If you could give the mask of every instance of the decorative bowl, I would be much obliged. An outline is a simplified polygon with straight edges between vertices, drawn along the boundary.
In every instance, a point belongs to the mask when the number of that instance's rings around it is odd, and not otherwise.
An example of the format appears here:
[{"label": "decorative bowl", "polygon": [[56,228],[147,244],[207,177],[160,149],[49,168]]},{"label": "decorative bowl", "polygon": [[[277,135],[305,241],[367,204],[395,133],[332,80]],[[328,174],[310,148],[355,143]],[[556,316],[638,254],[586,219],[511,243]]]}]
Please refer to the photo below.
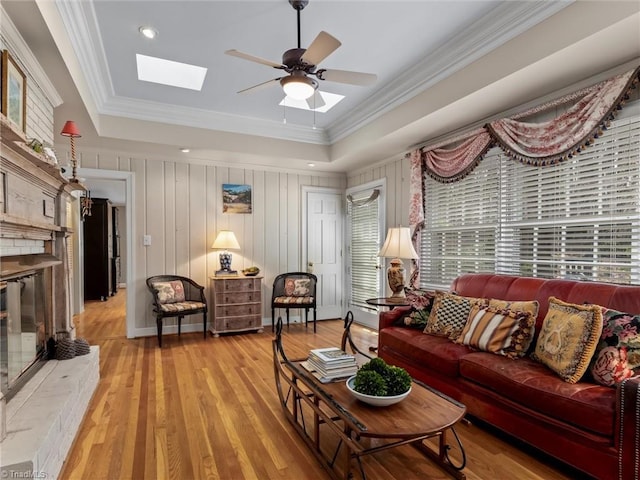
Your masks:
[{"label": "decorative bowl", "polygon": [[254,270],[250,271],[246,270],[243,270],[242,272],[244,276],[256,276],[261,272],[258,270]]},{"label": "decorative bowl", "polygon": [[346,384],[347,388],[356,399],[373,406],[387,406],[392,405],[401,401],[407,397],[411,391],[411,387],[403,394],[392,396],[375,396],[363,394],[356,391],[354,387],[355,381],[355,375],[346,380]]}]

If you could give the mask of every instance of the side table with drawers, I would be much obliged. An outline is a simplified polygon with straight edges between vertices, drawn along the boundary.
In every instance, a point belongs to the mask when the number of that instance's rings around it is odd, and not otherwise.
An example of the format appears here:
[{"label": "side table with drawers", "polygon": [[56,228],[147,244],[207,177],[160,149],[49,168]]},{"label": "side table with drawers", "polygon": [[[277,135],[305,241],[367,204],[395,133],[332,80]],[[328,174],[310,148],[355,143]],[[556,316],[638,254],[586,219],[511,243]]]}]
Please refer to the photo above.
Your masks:
[{"label": "side table with drawers", "polygon": [[241,276],[215,277],[210,277],[212,307],[210,313],[209,329],[215,337],[219,337],[220,333],[255,330],[259,333],[263,333],[262,316],[262,304],[261,285],[263,277],[257,276]]}]

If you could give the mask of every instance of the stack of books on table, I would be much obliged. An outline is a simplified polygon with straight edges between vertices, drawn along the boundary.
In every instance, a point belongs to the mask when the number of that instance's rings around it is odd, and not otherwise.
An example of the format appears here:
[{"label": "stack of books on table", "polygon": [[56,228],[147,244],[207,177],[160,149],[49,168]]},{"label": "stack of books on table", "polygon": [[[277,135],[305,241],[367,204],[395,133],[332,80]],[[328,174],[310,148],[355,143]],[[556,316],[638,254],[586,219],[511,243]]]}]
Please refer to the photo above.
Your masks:
[{"label": "stack of books on table", "polygon": [[355,356],[347,353],[336,347],[315,349],[311,350],[307,361],[302,363],[303,367],[311,372],[323,383],[329,382],[350,377],[356,374],[357,370],[357,366]]}]

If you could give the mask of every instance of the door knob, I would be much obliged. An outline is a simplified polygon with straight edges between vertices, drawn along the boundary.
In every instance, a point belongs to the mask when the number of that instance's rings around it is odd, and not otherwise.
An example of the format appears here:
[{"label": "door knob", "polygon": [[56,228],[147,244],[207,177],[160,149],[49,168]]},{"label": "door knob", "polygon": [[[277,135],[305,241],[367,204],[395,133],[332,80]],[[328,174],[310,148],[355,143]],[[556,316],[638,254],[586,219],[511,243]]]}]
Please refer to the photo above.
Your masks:
[{"label": "door knob", "polygon": [[307,272],[309,273],[313,273],[313,270],[314,262],[310,261],[309,260],[308,265]]}]

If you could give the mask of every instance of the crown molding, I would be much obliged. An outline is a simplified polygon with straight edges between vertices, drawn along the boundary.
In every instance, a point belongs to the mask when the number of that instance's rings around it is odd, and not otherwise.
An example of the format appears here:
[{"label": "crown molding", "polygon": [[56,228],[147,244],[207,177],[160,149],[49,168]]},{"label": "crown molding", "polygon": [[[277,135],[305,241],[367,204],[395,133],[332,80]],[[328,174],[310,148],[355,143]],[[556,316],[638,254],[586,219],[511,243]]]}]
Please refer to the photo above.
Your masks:
[{"label": "crown molding", "polygon": [[450,76],[502,45],[570,5],[574,0],[555,2],[540,1],[532,2],[503,2],[461,34],[445,43],[424,57],[422,61],[406,71],[395,80],[374,93],[368,102],[352,110],[351,114],[340,119],[327,128],[329,140],[332,144],[348,136],[360,128]]},{"label": "crown molding", "polygon": [[53,85],[49,78],[17,29],[2,6],[0,4],[0,15],[2,26],[0,35],[6,45],[11,51],[18,63],[22,64],[23,68],[27,72],[42,91],[53,107],[57,107],[63,103],[62,98]]},{"label": "crown molding", "polygon": [[83,1],[74,2],[55,0],[55,4],[71,44],[79,63],[82,67],[82,72],[85,77],[87,87],[98,112],[101,113],[109,98],[113,97],[114,91],[98,26],[94,7],[92,1],[87,2]]},{"label": "crown molding", "polygon": [[112,96],[102,107],[101,114],[126,117],[132,119],[215,130],[231,133],[248,134],[284,140],[323,145],[328,145],[328,138],[324,130],[301,126],[288,124],[278,121],[251,119],[242,116],[209,111],[204,109],[182,107],[178,106],[116,96]]}]

